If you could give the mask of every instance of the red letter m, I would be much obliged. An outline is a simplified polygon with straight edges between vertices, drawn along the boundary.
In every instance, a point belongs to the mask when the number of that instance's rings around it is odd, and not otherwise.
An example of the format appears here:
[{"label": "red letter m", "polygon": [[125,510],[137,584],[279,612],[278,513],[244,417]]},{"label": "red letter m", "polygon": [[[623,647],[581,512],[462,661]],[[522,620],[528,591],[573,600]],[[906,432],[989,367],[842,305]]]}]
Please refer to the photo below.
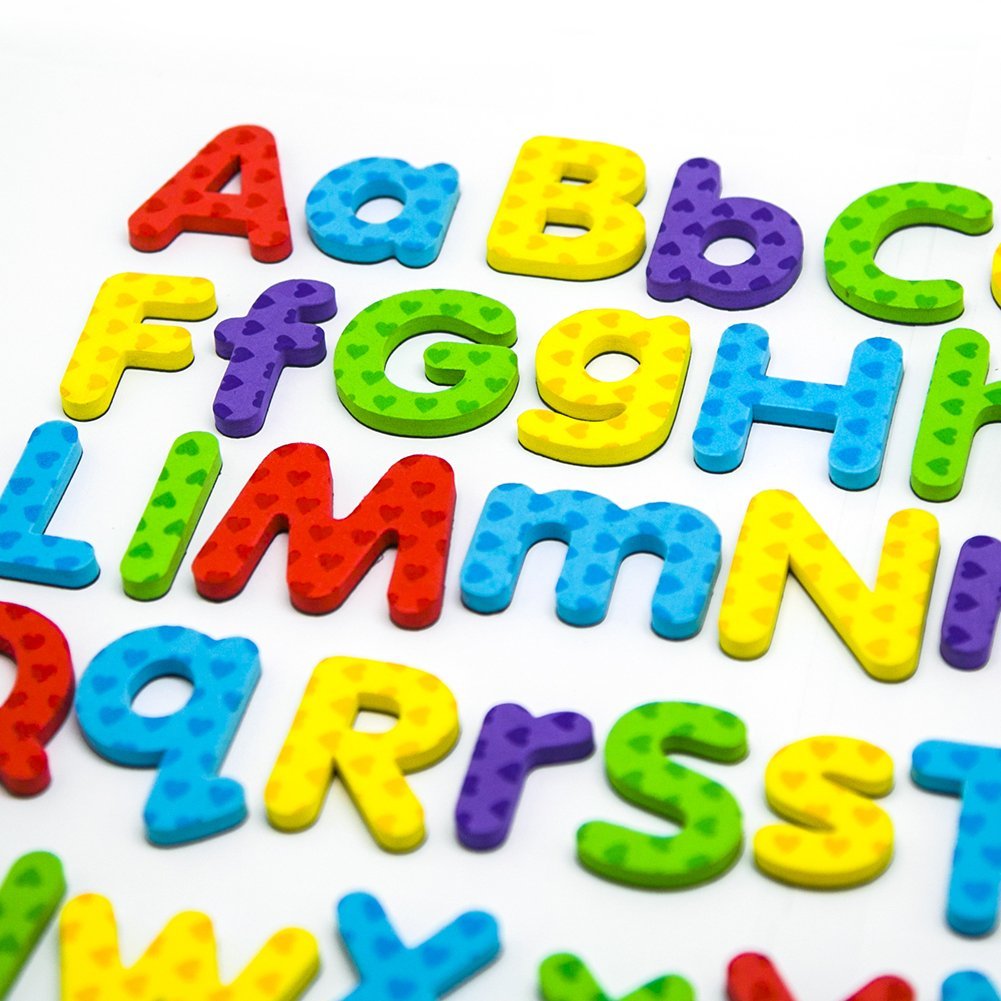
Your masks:
[{"label": "red letter m", "polygon": [[198,593],[215,601],[231,598],[242,590],[277,533],[288,532],[287,581],[292,604],[302,612],[326,613],[340,606],[384,550],[394,546],[399,550],[388,588],[390,618],[399,626],[416,629],[433,624],[440,615],[455,501],[454,472],[444,459],[424,455],[410,456],[395,463],[347,518],[333,518],[333,490],[328,454],[319,446],[299,443],[278,447],[263,460],[194,560],[192,568]]}]

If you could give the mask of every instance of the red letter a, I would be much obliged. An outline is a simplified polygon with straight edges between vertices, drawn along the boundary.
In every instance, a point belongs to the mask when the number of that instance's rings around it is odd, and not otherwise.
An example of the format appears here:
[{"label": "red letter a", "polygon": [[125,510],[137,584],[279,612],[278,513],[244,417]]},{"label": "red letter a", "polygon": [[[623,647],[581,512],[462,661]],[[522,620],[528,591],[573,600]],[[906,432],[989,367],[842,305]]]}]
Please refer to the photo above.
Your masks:
[{"label": "red letter a", "polygon": [[[275,141],[270,131],[256,126],[238,126],[220,133],[131,216],[128,223],[130,243],[135,249],[148,252],[161,250],[183,231],[247,236],[254,260],[271,263],[285,259],[293,251]],[[241,189],[239,194],[222,193],[221,189],[239,172]]]}]

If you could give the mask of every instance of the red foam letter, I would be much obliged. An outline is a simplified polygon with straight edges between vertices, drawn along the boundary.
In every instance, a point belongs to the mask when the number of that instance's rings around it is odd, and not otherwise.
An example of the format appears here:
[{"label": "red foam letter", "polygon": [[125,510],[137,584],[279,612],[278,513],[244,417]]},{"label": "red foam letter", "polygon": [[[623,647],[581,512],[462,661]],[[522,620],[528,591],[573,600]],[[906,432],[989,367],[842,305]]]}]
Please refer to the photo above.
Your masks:
[{"label": "red foam letter", "polygon": [[58,730],[67,716],[74,694],[75,682],[68,645],[63,634],[55,624],[41,614],[21,605],[0,602],[0,651],[14,660],[17,673],[14,687],[0,709],[0,782],[12,793],[23,796],[39,793],[50,784],[50,772],[44,746]]},{"label": "red foam letter", "polygon": [[[765,955],[745,953],[734,958],[728,966],[727,990],[730,1001],[796,1001],[783,982],[772,963]],[[849,1001],[913,1001],[915,992],[907,982],[895,976],[882,976],[875,979],[850,996]]]},{"label": "red foam letter", "polygon": [[244,587],[277,532],[288,531],[287,581],[292,604],[303,612],[324,613],[339,607],[379,556],[393,545],[399,550],[387,593],[391,620],[401,627],[420,628],[433,624],[440,615],[455,501],[454,476],[450,465],[442,459],[424,455],[411,456],[395,463],[347,518],[333,519],[333,492],[328,455],[320,446],[299,443],[278,447],[264,459],[195,558],[192,568],[199,594],[218,601],[236,596]]},{"label": "red foam letter", "polygon": [[[160,251],[183,231],[247,236],[254,260],[271,263],[284,260],[293,250],[274,136],[266,129],[256,126],[238,126],[220,133],[131,216],[128,224],[130,243],[136,250]],[[239,172],[241,188],[240,194],[221,193],[222,188]]]}]

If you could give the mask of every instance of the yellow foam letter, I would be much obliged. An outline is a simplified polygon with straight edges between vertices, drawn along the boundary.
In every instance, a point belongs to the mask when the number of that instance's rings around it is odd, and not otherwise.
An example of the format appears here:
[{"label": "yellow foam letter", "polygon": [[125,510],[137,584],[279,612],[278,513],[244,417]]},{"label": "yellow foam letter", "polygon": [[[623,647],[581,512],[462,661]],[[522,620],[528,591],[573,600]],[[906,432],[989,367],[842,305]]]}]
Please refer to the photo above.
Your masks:
[{"label": "yellow foam letter", "polygon": [[760,493],[751,499],[738,539],[719,615],[719,638],[722,649],[731,656],[747,660],[764,654],[771,644],[788,572],[792,572],[867,672],[882,682],[908,679],[916,670],[939,552],[938,521],[930,514],[915,508],[899,511],[890,518],[884,540],[875,589],[868,589],[838,549],[793,494],[774,490]]},{"label": "yellow foam letter", "polygon": [[[277,829],[299,831],[317,820],[331,778],[338,773],[375,839],[385,850],[404,851],[418,847],[425,835],[423,808],[405,780],[404,774],[436,763],[453,748],[459,733],[457,706],[451,691],[435,676],[403,665],[344,657],[331,657],[317,664],[264,792],[268,818]],[[360,710],[371,710],[397,715],[398,722],[383,733],[367,733],[351,729]]]},{"label": "yellow foam letter", "polygon": [[753,850],[757,866],[771,877],[791,884],[819,888],[844,888],[870,881],[882,873],[892,860],[893,825],[888,815],[865,797],[885,796],[893,787],[893,761],[886,752],[872,744],[854,738],[823,736],[797,741],[776,753],[765,770],[766,800],[775,812],[803,826],[776,824],[761,828],[755,836]]},{"label": "yellow foam letter", "polygon": [[[645,166],[635,153],[615,145],[553,137],[536,137],[523,144],[487,238],[487,263],[500,272],[566,279],[589,280],[615,276],[631,268],[643,255],[645,248],[645,221],[634,207],[645,194]],[[574,237],[544,233],[547,224],[582,227],[588,232]],[[585,181],[574,186],[563,181]]]},{"label": "yellow foam letter", "polygon": [[998,305],[1001,306],[1001,244],[996,250],[992,263],[991,288],[993,297]]},{"label": "yellow foam letter", "polygon": [[[691,353],[688,323],[672,316],[647,319],[629,311],[596,309],[576,313],[547,332],[540,341],[536,355],[536,376],[539,395],[555,411],[531,410],[519,415],[518,438],[526,449],[561,461],[596,466],[618,465],[644,458],[662,445],[671,431],[682,392]],[[611,383],[594,378],[585,369],[594,358],[606,353],[623,353],[639,361],[639,367],[628,377]]]},{"label": "yellow foam letter", "polygon": [[212,922],[201,912],[184,912],[172,918],[135,964],[125,968],[121,962],[115,917],[109,900],[96,894],[84,894],[69,901],[60,918],[61,1001],[293,1001],[301,996],[320,968],[317,942],[309,932],[298,928],[286,928],[271,937],[235,980],[225,988],[220,983]]},{"label": "yellow foam letter", "polygon": [[65,371],[60,387],[64,412],[74,420],[90,420],[100,417],[108,410],[124,370],[130,367],[172,371],[181,370],[191,363],[194,356],[189,332],[180,326],[143,325],[143,320],[150,317],[193,321],[210,317],[217,309],[213,284],[204,278],[132,273],[124,273],[110,277],[103,283]]}]

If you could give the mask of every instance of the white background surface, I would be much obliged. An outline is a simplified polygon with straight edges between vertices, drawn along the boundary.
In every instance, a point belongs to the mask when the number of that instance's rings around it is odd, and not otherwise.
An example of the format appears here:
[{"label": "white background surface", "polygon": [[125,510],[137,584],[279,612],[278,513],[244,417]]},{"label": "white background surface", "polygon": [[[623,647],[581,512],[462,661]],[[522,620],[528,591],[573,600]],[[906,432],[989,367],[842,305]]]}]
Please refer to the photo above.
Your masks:
[{"label": "white background surface", "polygon": [[[851,312],[825,287],[822,240],[837,212],[866,190],[907,179],[958,182],[1001,201],[996,76],[996,4],[680,5],[521,4],[223,5],[186,2],[6,6],[2,16],[4,258],[0,478],[6,478],[34,425],[61,416],[57,385],[101,280],[123,269],[206,276],[216,284],[219,314],[191,327],[197,359],[183,374],[128,372],[107,415],[80,428],[85,457],[49,530],[95,544],[103,574],[82,593],[0,581],[0,599],[26,603],[52,618],[67,634],[78,675],[101,648],[128,630],[165,623],[251,638],[261,647],[263,678],[224,766],[246,789],[251,816],[235,832],[166,852],[144,842],[141,814],[153,773],[115,767],[90,752],[72,718],[49,745],[53,785],[35,800],[0,794],[1,870],[27,849],[50,848],[64,859],[71,894],[96,890],[112,899],[130,963],[176,911],[201,908],[215,920],[224,980],[231,979],[273,930],[298,923],[319,937],[323,967],[308,999],[342,997],[356,981],[331,919],[335,900],[355,888],[378,894],[405,940],[418,942],[467,907],[496,914],[504,943],[500,960],[457,992],[466,1001],[536,997],[536,966],[551,951],[577,951],[614,998],[667,971],[689,977],[701,998],[722,999],[726,962],[747,948],[771,954],[797,998],[840,1000],[881,971],[903,974],[929,999],[949,972],[972,965],[1001,980],[998,934],[967,941],[946,928],[943,909],[959,802],[920,791],[907,778],[911,748],[930,736],[997,744],[998,664],[964,675],[939,659],[937,633],[956,555],[968,535],[1001,533],[996,486],[1001,429],[981,431],[961,498],[933,510],[942,522],[942,554],[920,669],[905,685],[884,686],[866,676],[795,583],[790,581],[771,653],[755,663],[732,661],[719,651],[714,620],[745,504],[761,488],[792,489],[870,582],[888,516],[917,502],[907,487],[910,455],[937,343],[947,327],[894,327]],[[896,858],[886,875],[865,888],[825,894],[781,886],[755,871],[749,852],[717,883],[683,892],[643,892],[600,881],[575,863],[576,826],[599,817],[666,834],[668,826],[618,800],[604,781],[601,756],[532,775],[507,846],[486,856],[464,851],[453,837],[452,810],[482,716],[493,703],[517,700],[537,714],[570,707],[592,718],[600,746],[615,718],[646,700],[697,700],[736,711],[748,724],[752,754],[739,766],[703,766],[740,798],[748,836],[773,819],[763,800],[764,764],[786,742],[818,734],[847,734],[880,743],[896,760],[897,788],[884,803],[896,822]],[[329,351],[347,320],[378,297],[431,286],[474,289],[505,301],[517,314],[522,384],[511,407],[488,427],[454,439],[422,442],[384,436],[356,424],[336,400],[330,363],[284,373],[263,432],[247,441],[222,440],[224,469],[172,592],[149,605],[125,597],[116,569],[172,439],[184,430],[212,429],[211,404],[226,363],[212,353],[214,323],[244,313],[265,286],[291,277],[323,279],[336,286],[340,313],[325,326]],[[581,284],[492,273],[485,263],[485,236],[520,143],[538,133],[599,140],[633,148],[647,163],[648,193],[642,204],[651,244],[678,164],[699,155],[722,164],[724,193],[772,199],[796,215],[806,235],[805,273],[785,299],[752,313],[727,314],[687,301],[667,307],[646,297],[642,265],[612,280]],[[278,540],[238,599],[216,606],[194,593],[189,561],[265,453],[288,441],[316,441],[332,455],[338,513],[347,513],[395,459],[422,450],[443,456],[455,466],[459,496],[444,615],[421,634],[395,629],[386,613],[387,558],[337,613],[313,619],[291,609],[284,584],[284,540]],[[627,561],[606,622],[580,631],[555,619],[552,588],[563,553],[551,542],[534,550],[510,611],[483,618],[461,607],[457,573],[487,491],[512,479],[541,490],[584,487],[626,506],[657,499],[695,505],[714,518],[724,534],[723,569],[702,635],[681,644],[658,639],[647,625],[658,560],[643,555]],[[438,674],[458,697],[464,735],[450,758],[410,780],[426,807],[428,842],[400,858],[378,850],[339,785],[311,831],[287,836],[267,826],[262,789],[314,664],[336,653],[402,662]],[[520,449],[515,415],[538,404],[531,364],[537,339],[562,317],[592,306],[682,315],[693,327],[693,361],[673,434],[661,452],[631,467],[597,470],[562,465]],[[693,466],[690,438],[720,333],[740,319],[761,323],[772,335],[772,374],[840,383],[859,340],[884,334],[903,344],[906,370],[882,478],[871,491],[849,495],[827,481],[827,435],[756,425],[741,469],[716,478]],[[218,131],[241,122],[264,125],[276,134],[296,249],[277,266],[253,262],[244,239],[188,234],[154,256],[133,252],[126,239],[126,217]],[[308,239],[302,205],[314,181],[337,165],[371,154],[455,165],[463,192],[440,259],[427,270],[343,264],[323,256]],[[989,264],[998,239],[922,229],[891,237],[878,262],[900,276],[958,278],[968,297],[963,320],[1001,347],[1001,316],[989,293]],[[51,927],[11,995],[14,1001],[58,996],[57,940]],[[417,386],[423,342],[403,348],[390,373]],[[177,704],[179,682],[144,695],[145,708]],[[0,671],[0,699],[14,678]]]}]

